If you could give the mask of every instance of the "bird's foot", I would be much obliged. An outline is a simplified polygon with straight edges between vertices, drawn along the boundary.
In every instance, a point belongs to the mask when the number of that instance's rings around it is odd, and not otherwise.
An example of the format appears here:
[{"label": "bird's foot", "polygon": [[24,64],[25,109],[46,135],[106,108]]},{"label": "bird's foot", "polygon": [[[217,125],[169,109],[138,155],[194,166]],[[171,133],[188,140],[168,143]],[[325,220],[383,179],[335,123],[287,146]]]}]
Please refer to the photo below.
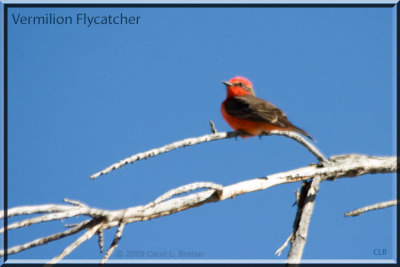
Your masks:
[{"label": "bird's foot", "polygon": [[246,139],[245,138],[253,136],[253,135],[250,134],[243,130],[240,129],[235,132],[238,133],[242,139]]}]

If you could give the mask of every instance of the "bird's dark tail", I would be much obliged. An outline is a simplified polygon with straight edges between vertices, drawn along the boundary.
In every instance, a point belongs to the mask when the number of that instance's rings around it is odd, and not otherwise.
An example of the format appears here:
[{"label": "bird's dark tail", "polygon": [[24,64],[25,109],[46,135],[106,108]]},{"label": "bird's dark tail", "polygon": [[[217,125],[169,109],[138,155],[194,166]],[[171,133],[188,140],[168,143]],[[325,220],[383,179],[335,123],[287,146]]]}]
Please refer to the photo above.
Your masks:
[{"label": "bird's dark tail", "polygon": [[316,139],[315,139],[309,134],[305,131],[300,128],[299,129],[296,125],[295,127],[292,123],[292,126],[293,130],[309,138],[315,142],[316,143],[317,143]]}]

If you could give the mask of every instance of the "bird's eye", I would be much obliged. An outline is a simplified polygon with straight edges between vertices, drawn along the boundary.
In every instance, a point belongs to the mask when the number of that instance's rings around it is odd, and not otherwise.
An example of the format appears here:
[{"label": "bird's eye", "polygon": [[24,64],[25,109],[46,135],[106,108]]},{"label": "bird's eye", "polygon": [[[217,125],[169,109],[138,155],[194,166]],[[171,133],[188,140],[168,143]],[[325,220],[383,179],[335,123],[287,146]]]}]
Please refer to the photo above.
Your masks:
[{"label": "bird's eye", "polygon": [[243,83],[239,83],[239,86],[243,87],[245,85]]}]

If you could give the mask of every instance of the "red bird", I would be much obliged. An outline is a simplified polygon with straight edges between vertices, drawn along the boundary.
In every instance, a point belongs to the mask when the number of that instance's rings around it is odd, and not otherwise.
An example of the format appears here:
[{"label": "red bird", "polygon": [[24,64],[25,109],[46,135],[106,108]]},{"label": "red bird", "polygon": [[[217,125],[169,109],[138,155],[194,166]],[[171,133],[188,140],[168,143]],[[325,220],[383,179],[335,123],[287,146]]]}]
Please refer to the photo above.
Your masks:
[{"label": "red bird", "polygon": [[308,133],[292,124],[287,118],[284,112],[271,103],[256,97],[251,83],[247,78],[236,76],[227,82],[223,81],[227,88],[227,96],[221,107],[221,113],[226,122],[236,131],[240,131],[242,139],[243,138],[259,135],[264,133],[268,133],[273,130],[294,131],[306,136],[315,141]]}]

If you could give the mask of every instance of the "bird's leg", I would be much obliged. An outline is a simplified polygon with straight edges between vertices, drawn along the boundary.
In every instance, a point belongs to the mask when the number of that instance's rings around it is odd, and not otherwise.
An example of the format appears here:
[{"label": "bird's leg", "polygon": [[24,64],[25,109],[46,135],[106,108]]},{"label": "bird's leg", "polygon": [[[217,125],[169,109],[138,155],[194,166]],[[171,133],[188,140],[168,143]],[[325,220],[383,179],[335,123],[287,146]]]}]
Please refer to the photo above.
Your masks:
[{"label": "bird's leg", "polygon": [[241,129],[239,129],[234,132],[235,136],[234,136],[236,141],[237,141],[237,137],[239,136],[243,139],[250,136],[253,136],[251,135],[245,131]]},{"label": "bird's leg", "polygon": [[[252,136],[252,135],[241,129],[238,129],[236,132],[243,138],[247,137]],[[237,140],[237,137],[234,138]]]}]

